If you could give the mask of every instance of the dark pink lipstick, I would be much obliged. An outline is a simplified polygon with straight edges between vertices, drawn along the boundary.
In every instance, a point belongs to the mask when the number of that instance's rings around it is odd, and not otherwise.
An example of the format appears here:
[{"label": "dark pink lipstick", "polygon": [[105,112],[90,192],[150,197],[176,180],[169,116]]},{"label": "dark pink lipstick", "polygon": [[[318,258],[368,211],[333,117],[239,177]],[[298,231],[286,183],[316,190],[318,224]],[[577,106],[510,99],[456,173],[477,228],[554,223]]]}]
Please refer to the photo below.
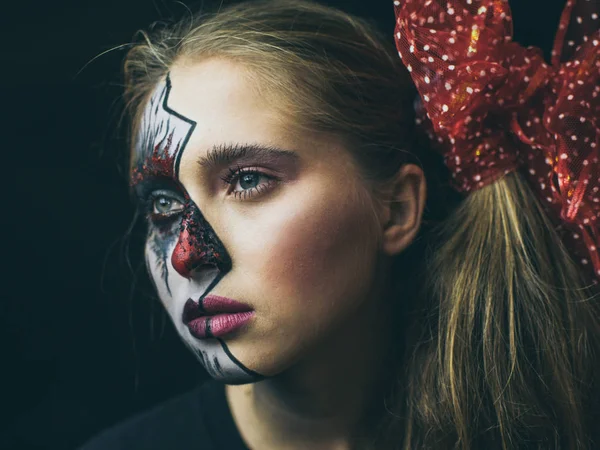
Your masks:
[{"label": "dark pink lipstick", "polygon": [[199,339],[203,339],[223,336],[241,327],[245,324],[254,316],[254,312],[251,307],[247,305],[228,298],[214,295],[209,295],[197,302],[191,299],[186,302],[182,316],[182,320],[185,324],[192,335]]}]

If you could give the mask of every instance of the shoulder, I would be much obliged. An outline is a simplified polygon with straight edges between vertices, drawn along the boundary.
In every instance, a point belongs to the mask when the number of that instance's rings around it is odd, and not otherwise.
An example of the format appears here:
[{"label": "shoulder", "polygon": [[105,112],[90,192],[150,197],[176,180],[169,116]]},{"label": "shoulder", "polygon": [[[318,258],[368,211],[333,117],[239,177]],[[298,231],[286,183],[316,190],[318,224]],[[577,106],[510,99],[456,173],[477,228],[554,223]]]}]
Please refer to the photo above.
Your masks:
[{"label": "shoulder", "polygon": [[209,440],[209,434],[206,429],[203,413],[204,401],[203,395],[207,388],[205,384],[169,400],[122,422],[101,433],[86,443],[80,450],[129,450],[142,449],[147,450],[173,448],[173,443],[177,442],[179,448],[206,450],[211,450],[213,446]]}]

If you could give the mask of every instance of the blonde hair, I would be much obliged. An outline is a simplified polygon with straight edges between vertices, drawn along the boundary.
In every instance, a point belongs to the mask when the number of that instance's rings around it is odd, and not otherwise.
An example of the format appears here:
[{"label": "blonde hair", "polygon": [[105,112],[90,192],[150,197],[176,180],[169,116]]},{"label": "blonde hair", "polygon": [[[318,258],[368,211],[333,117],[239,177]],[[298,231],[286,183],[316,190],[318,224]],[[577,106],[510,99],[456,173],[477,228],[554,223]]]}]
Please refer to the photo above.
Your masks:
[{"label": "blonde hair", "polygon": [[233,5],[214,13],[200,14],[144,34],[130,50],[124,63],[127,107],[131,118],[131,140],[135,139],[139,114],[156,84],[176,62],[185,59],[227,58],[241,63],[249,75],[257,78],[266,98],[275,98],[282,115],[292,115],[296,126],[343,136],[369,184],[384,187],[402,165],[412,161],[425,167],[429,193],[423,225],[414,244],[395,261],[399,284],[416,286],[415,299],[406,305],[405,294],[389,300],[403,303],[399,310],[411,327],[398,338],[399,356],[395,363],[395,381],[385,401],[389,412],[379,420],[374,441],[364,447],[418,449],[532,448],[547,449],[592,449],[593,409],[599,406],[597,380],[600,343],[600,311],[592,290],[585,282],[529,187],[517,171],[463,199],[446,186],[447,174],[440,157],[430,150],[415,131],[413,101],[416,92],[394,48],[392,36],[383,36],[371,22],[308,0],[260,0]]}]

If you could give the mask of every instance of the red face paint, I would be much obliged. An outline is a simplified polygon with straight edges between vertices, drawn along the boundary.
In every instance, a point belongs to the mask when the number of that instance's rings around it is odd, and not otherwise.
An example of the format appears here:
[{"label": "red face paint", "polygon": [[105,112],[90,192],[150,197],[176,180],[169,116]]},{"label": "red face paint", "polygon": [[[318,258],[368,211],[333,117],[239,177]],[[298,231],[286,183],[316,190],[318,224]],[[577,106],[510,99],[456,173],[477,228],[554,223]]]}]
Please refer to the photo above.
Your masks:
[{"label": "red face paint", "polygon": [[172,265],[179,274],[186,278],[190,278],[193,270],[203,266],[213,266],[219,269],[220,273],[225,273],[231,269],[231,260],[213,229],[200,212],[196,205],[192,201],[187,201],[180,229],[179,238],[171,257]]}]

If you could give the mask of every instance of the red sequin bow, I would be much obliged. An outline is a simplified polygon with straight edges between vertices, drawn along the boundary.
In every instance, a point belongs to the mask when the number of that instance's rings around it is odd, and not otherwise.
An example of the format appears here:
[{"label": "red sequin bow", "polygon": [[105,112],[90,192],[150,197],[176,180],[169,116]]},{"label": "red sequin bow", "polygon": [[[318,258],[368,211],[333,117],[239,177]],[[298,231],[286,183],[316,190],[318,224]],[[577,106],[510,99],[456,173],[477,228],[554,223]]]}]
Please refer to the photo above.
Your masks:
[{"label": "red sequin bow", "polygon": [[409,71],[421,97],[417,122],[424,127],[451,171],[453,188],[465,193],[490,184],[507,173],[517,169],[523,172],[568,247],[596,285],[600,279],[600,172],[599,168],[600,134],[600,2],[596,0],[568,0],[562,15],[552,54],[552,65],[545,64],[541,50],[534,47],[525,48],[512,41],[512,18],[507,0],[403,0],[394,2],[396,18],[395,38],[399,56]]}]

